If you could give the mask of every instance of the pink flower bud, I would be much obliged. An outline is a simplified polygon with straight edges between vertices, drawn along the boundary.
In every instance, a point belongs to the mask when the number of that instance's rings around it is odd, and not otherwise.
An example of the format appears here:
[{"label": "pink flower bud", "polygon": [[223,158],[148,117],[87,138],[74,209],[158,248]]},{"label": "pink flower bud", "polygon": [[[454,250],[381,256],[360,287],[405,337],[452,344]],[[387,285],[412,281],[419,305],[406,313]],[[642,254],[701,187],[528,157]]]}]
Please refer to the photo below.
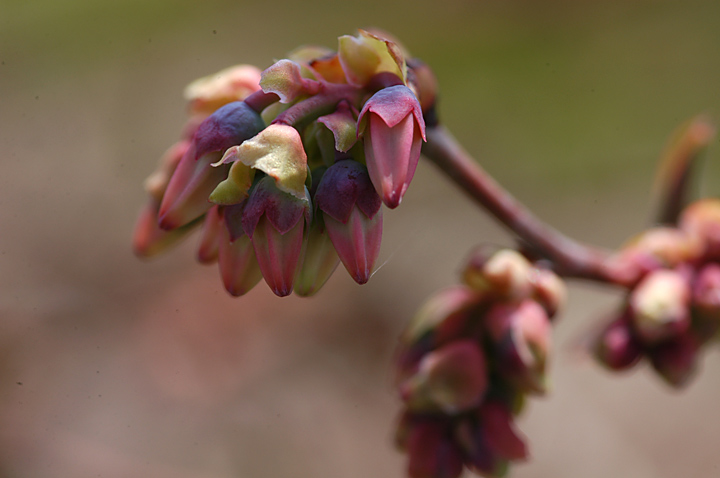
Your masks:
[{"label": "pink flower bud", "polygon": [[206,214],[205,219],[202,226],[200,243],[198,248],[197,255],[198,261],[204,264],[211,264],[217,261],[218,257],[220,240],[223,226],[222,211],[219,206],[213,206]]},{"label": "pink flower bud", "polygon": [[593,354],[600,363],[612,370],[624,370],[633,367],[640,359],[642,355],[642,350],[640,345],[635,338],[627,317],[624,316],[619,319],[612,322],[605,328],[595,340],[593,347]]},{"label": "pink flower bud", "polygon": [[381,202],[370,181],[366,169],[362,164],[352,160],[344,160],[336,163],[325,172],[319,185],[315,197],[315,202],[319,210],[323,212],[324,223],[330,238],[342,262],[353,279],[360,284],[366,283],[372,274],[374,265],[379,253],[382,234],[382,221]]},{"label": "pink flower bud", "polygon": [[564,282],[553,271],[546,269],[542,269],[535,267],[531,274],[530,280],[533,286],[533,298],[546,310],[548,317],[553,318],[562,308],[565,304],[567,296],[567,290]]},{"label": "pink flower bud", "polygon": [[509,408],[503,403],[496,401],[488,401],[482,405],[478,414],[488,446],[497,454],[504,459],[515,461],[527,459],[528,455],[527,448],[519,432],[515,430],[513,418]]},{"label": "pink flower bud", "polygon": [[399,369],[398,382],[403,380],[416,372],[418,363],[425,354],[469,333],[474,320],[477,316],[476,310],[482,298],[478,293],[467,287],[458,285],[439,291],[426,302],[417,313],[401,337],[401,346],[398,356],[398,365]]},{"label": "pink flower bud", "polygon": [[707,259],[720,260],[720,199],[714,198],[707,198],[691,204],[684,210],[680,218],[680,227],[701,240],[705,249],[705,256]]},{"label": "pink flower bud", "polygon": [[487,435],[477,412],[461,418],[457,423],[454,430],[454,438],[463,453],[465,465],[475,473],[485,476],[491,477],[503,475],[502,470],[507,467],[507,461],[502,459],[489,444],[487,440]]},{"label": "pink flower bud", "polygon": [[306,221],[310,220],[309,200],[303,201],[290,194],[278,189],[272,177],[266,176],[257,183],[251,191],[244,208],[242,218],[242,229],[251,238],[262,274],[268,284],[275,294],[282,297],[288,295],[292,292],[295,278],[303,252],[303,235]]},{"label": "pink flower bud", "polygon": [[157,203],[160,203],[167,189],[168,184],[180,161],[191,145],[188,139],[179,141],[173,145],[165,152],[161,158],[157,169],[151,175],[147,177],[144,183],[144,188]]},{"label": "pink flower bud", "polygon": [[365,154],[369,175],[376,190],[390,209],[399,205],[413,177],[420,155],[421,140],[425,140],[425,125],[419,102],[410,89],[403,85],[396,85],[378,91],[366,102],[358,118],[359,131],[364,131]]},{"label": "pink flower bud", "polygon": [[645,344],[653,344],[678,335],[687,330],[690,324],[689,304],[690,298],[690,291],[687,279],[678,271],[661,269],[648,274],[637,286],[630,295],[629,306],[632,316],[632,321],[639,337]]},{"label": "pink flower bud", "polygon": [[720,264],[715,263],[711,263],[703,267],[698,274],[693,289],[693,304],[703,315],[715,318],[720,319]]},{"label": "pink flower bud", "polygon": [[186,87],[184,95],[188,101],[191,114],[198,115],[208,115],[224,105],[234,101],[244,100],[248,96],[260,89],[261,71],[252,65],[237,65],[218,72],[212,75],[195,80]]},{"label": "pink flower bud", "polygon": [[234,296],[242,296],[251,290],[262,278],[262,274],[256,258],[251,239],[242,230],[241,220],[244,204],[223,207],[221,222],[221,227],[219,241],[218,262],[224,286],[229,293]]},{"label": "pink flower bud", "polygon": [[545,372],[548,356],[551,350],[551,324],[544,309],[536,302],[528,299],[518,304],[498,304],[488,311],[485,318],[486,327],[497,348],[497,366],[503,377],[525,392],[546,393],[546,381]]},{"label": "pink flower bud", "polygon": [[463,462],[462,453],[452,438],[449,425],[445,420],[438,420],[426,419],[419,420],[412,425],[407,437],[408,473],[411,478],[458,478],[462,472]]},{"label": "pink flower bud", "polygon": [[445,414],[455,414],[478,406],[484,395],[488,385],[486,360],[476,341],[468,339],[449,344],[428,354],[420,361],[417,373],[400,385],[402,396],[411,410],[422,411],[442,410]]},{"label": "pink flower bud", "polygon": [[508,249],[504,249],[495,252],[486,258],[482,251],[472,256],[463,274],[463,279],[466,284],[479,291],[483,291],[502,299],[521,300],[530,296],[533,290],[532,280],[534,272],[532,266],[526,258],[516,251]]},{"label": "pink flower bud", "polygon": [[695,260],[701,255],[703,248],[701,242],[695,237],[680,229],[668,227],[658,227],[647,230],[632,239],[623,248],[621,252],[621,260],[635,263],[645,271],[649,271],[664,267],[674,267],[681,263]]},{"label": "pink flower bud", "polygon": [[243,102],[233,102],[219,109],[200,124],[194,135],[190,146],[180,162],[169,183],[161,204],[159,214],[161,227],[165,229],[173,229],[189,222],[206,212],[212,205],[207,199],[221,181],[228,177],[229,165],[214,167],[210,166],[220,159],[224,150],[256,135],[265,125],[259,114]]},{"label": "pink flower bud", "polygon": [[138,257],[147,258],[154,256],[164,251],[178,242],[182,239],[197,226],[202,222],[197,220],[176,229],[169,231],[159,228],[157,221],[158,203],[151,198],[141,211],[135,226],[132,243],[134,252]]}]

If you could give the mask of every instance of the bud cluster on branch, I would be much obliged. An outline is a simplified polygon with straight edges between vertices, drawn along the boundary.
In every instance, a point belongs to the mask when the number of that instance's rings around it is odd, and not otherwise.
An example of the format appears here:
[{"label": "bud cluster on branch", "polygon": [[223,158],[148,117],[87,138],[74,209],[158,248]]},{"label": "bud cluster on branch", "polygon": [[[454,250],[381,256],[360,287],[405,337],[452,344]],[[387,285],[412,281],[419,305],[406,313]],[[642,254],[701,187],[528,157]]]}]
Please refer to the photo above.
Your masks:
[{"label": "bud cluster on branch", "polygon": [[203,230],[197,259],[205,264],[218,261],[223,282],[230,295],[244,295],[263,277],[275,294],[309,296],[319,291],[341,261],[355,281],[362,284],[369,280],[379,253],[382,233],[382,203],[392,209],[399,205],[413,177],[425,135],[424,111],[434,107],[434,81],[428,69],[418,61],[406,61],[406,52],[395,42],[362,30],[355,36],[340,36],[337,52],[317,47],[302,47],[263,71],[244,64],[191,83],[186,90],[191,114],[181,140],[170,148],[145,186],[151,198],[135,228],[134,247],[138,256],[154,256],[198,226]]},{"label": "bud cluster on branch", "polygon": [[528,262],[523,256],[513,250],[501,250],[491,254],[481,251],[472,256],[463,274],[463,284],[439,292],[422,307],[402,337],[398,360],[398,387],[406,407],[399,425],[398,444],[409,455],[409,475],[413,478],[435,477],[454,478],[460,475],[463,466],[487,476],[498,476],[504,473],[510,461],[524,460],[528,454],[525,443],[515,429],[513,417],[523,409],[526,396],[544,394],[547,388],[547,365],[551,347],[551,320],[562,306],[566,296],[564,284],[553,272]]},{"label": "bud cluster on branch", "polygon": [[263,71],[248,65],[232,67],[191,83],[185,92],[190,114],[180,140],[170,147],[144,185],[149,197],[135,227],[133,245],[137,256],[152,257],[199,228],[198,260],[205,264],[218,263],[224,287],[233,296],[242,296],[263,279],[277,296],[312,296],[323,286],[341,262],[355,282],[363,285],[371,278],[381,247],[383,207],[398,207],[414,175],[421,152],[516,237],[521,251],[480,249],[470,257],[462,274],[462,284],[438,292],[422,307],[401,338],[396,364],[397,387],[404,406],[398,425],[397,445],[408,454],[408,473],[411,478],[456,478],[466,469],[490,478],[506,474],[509,464],[528,458],[527,444],[514,423],[528,396],[546,393],[553,319],[565,303],[565,278],[575,278],[623,288],[627,295],[618,313],[594,335],[590,350],[610,370],[626,370],[645,358],[669,385],[683,386],[696,369],[701,349],[715,342],[720,332],[720,199],[690,201],[689,184],[697,159],[713,139],[715,130],[707,119],[699,116],[680,129],[666,151],[658,181],[661,200],[658,224],[613,253],[573,240],[540,220],[484,171],[436,119],[437,84],[432,71],[386,34],[360,30],[357,36],[340,36],[336,52],[322,47],[301,47]]}]

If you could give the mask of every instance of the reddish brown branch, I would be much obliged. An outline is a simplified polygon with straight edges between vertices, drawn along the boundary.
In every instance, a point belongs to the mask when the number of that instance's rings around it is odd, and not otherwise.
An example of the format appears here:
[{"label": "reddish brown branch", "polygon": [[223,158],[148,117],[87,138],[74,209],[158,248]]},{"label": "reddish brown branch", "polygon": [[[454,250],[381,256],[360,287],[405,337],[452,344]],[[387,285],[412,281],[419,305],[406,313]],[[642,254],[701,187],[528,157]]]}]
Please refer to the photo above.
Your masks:
[{"label": "reddish brown branch", "polygon": [[442,126],[427,128],[427,142],[423,147],[423,154],[434,163],[451,179],[531,248],[533,252],[551,261],[557,273],[567,277],[582,278],[625,286],[631,285],[637,280],[638,271],[633,265],[613,260],[610,254],[602,250],[579,243],[551,227],[538,218],[487,174],[473,158],[463,149],[449,132]]}]

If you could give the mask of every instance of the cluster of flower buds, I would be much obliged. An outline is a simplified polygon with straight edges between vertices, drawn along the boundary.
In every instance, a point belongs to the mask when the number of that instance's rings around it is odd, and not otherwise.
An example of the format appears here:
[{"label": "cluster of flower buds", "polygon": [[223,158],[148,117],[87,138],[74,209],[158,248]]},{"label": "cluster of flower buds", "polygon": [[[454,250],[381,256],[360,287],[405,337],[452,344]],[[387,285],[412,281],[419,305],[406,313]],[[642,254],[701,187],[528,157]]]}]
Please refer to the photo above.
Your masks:
[{"label": "cluster of flower buds", "polygon": [[720,329],[720,199],[704,199],[688,205],[681,213],[677,227],[657,227],[642,234],[620,251],[619,259],[636,264],[641,272],[637,283],[631,288],[621,312],[595,338],[592,351],[599,361],[612,370],[630,369],[645,356],[660,376],[672,386],[679,387],[686,383],[696,368],[702,346],[714,338]]},{"label": "cluster of flower buds", "polygon": [[522,409],[527,394],[545,394],[547,387],[546,370],[551,347],[551,320],[563,305],[566,293],[564,283],[553,272],[533,264],[515,250],[501,250],[493,253],[480,251],[471,258],[463,274],[463,284],[440,291],[422,307],[402,337],[398,360],[398,387],[405,406],[398,428],[397,443],[409,456],[408,475],[413,478],[456,478],[465,467],[481,475],[493,477],[503,475],[510,462],[527,458],[527,446],[515,428],[514,418]]},{"label": "cluster of flower buds", "polygon": [[203,231],[197,258],[204,263],[218,262],[226,289],[234,296],[245,294],[263,277],[276,295],[312,295],[320,289],[341,261],[354,280],[361,284],[369,280],[379,253],[382,231],[382,203],[392,209],[399,205],[413,177],[425,135],[424,115],[433,112],[436,86],[431,71],[419,61],[407,58],[404,48],[383,36],[361,30],[357,36],[341,36],[337,52],[319,47],[302,47],[262,72],[251,66],[238,66],[192,83],[186,90],[191,115],[181,140],[164,155],[157,170],[145,183],[150,199],[135,228],[134,249],[139,256],[153,256],[199,225]]}]

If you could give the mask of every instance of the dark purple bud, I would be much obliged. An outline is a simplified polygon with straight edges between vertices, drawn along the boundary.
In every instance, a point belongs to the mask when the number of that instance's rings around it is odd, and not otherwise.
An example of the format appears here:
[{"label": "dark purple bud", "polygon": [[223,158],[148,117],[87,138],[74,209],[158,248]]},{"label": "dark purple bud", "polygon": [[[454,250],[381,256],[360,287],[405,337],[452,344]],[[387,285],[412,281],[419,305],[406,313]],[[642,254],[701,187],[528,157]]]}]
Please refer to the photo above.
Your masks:
[{"label": "dark purple bud", "polygon": [[264,128],[265,124],[260,115],[243,101],[235,101],[220,108],[202,122],[195,133],[193,140],[196,146],[195,159],[211,152],[223,151],[232,146],[240,144],[247,139],[254,137]]},{"label": "dark purple bud", "polygon": [[698,340],[690,334],[686,333],[657,346],[649,352],[652,364],[655,369],[666,382],[674,387],[679,388],[685,385],[692,376],[696,369],[698,355],[700,345]]},{"label": "dark purple bud", "polygon": [[363,284],[369,280],[380,249],[382,233],[382,223],[381,200],[375,191],[365,168],[362,164],[352,160],[344,160],[336,163],[325,172],[315,195],[315,202],[319,210],[323,211],[325,224],[331,240],[343,264],[356,282]]},{"label": "dark purple bud", "polygon": [[637,364],[642,355],[642,348],[634,336],[634,333],[626,316],[623,316],[609,324],[605,328],[595,340],[592,352],[596,359],[603,365],[612,370],[618,371],[627,369]]}]

